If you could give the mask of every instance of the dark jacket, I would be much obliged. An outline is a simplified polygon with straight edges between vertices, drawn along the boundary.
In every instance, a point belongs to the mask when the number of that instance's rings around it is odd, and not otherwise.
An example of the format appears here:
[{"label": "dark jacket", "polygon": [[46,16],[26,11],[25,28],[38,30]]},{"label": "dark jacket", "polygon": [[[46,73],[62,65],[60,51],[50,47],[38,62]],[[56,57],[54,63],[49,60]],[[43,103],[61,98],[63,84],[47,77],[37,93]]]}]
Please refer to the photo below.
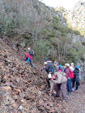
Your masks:
[{"label": "dark jacket", "polygon": [[34,51],[32,50],[30,50],[29,53],[32,58],[34,54]]},{"label": "dark jacket", "polygon": [[79,70],[74,69],[76,70],[73,71],[74,75],[74,78],[76,82],[79,82]]},{"label": "dark jacket", "polygon": [[46,65],[45,69],[48,74],[50,73],[48,72],[53,72],[53,65],[51,61],[49,61]]}]

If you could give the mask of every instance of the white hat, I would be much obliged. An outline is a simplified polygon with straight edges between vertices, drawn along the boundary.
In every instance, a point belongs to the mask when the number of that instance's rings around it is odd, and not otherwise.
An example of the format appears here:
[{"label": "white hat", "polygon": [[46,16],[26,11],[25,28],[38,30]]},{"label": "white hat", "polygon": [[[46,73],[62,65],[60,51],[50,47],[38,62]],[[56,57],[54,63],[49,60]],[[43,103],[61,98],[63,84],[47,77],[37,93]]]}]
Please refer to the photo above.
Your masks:
[{"label": "white hat", "polygon": [[48,63],[46,62],[44,62],[44,65]]},{"label": "white hat", "polygon": [[73,63],[71,63],[71,66],[75,64]]},{"label": "white hat", "polygon": [[64,64],[69,67],[70,67],[70,64],[68,63]]},{"label": "white hat", "polygon": [[30,50],[30,47],[27,49]]}]

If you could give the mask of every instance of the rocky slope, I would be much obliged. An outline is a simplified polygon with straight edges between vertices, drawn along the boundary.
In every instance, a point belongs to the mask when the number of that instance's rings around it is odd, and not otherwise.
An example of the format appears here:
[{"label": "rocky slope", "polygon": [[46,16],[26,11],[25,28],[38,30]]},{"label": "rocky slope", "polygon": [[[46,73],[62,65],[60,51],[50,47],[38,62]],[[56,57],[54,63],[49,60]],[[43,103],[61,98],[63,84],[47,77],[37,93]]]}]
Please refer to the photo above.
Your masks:
[{"label": "rocky slope", "polygon": [[42,113],[40,112],[47,113],[84,113],[85,109],[85,91],[84,89],[85,83],[82,83],[79,89],[79,92],[73,92],[71,96],[68,97],[68,102],[61,102],[61,98],[56,98],[52,96],[50,97],[48,94],[49,91],[48,91],[45,80],[46,76],[45,72],[40,72],[40,65],[38,64],[34,64],[34,68],[31,68],[28,63],[28,65],[26,65],[22,58],[22,56],[20,56],[9,46],[0,38],[0,113]]}]

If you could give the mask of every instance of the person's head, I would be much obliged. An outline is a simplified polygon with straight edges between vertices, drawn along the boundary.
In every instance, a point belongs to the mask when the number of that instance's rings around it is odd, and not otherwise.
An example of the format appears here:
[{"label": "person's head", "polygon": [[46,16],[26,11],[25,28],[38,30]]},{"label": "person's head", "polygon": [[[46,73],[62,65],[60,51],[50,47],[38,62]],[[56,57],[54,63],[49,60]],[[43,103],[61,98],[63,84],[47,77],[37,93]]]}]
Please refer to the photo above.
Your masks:
[{"label": "person's head", "polygon": [[71,63],[71,66],[74,67],[74,63]]},{"label": "person's head", "polygon": [[62,66],[63,69],[65,69],[65,66]]},{"label": "person's head", "polygon": [[70,66],[69,63],[66,63],[65,66],[67,68],[71,67]]},{"label": "person's head", "polygon": [[59,65],[59,69],[62,69],[62,65]]},{"label": "person's head", "polygon": [[30,47],[29,46],[28,51],[30,51]]},{"label": "person's head", "polygon": [[47,58],[45,58],[45,62],[48,62],[50,60]]},{"label": "person's head", "polygon": [[25,56],[29,55],[27,54],[29,53],[25,53]]},{"label": "person's head", "polygon": [[79,66],[76,66],[75,69],[78,70],[79,70]]}]

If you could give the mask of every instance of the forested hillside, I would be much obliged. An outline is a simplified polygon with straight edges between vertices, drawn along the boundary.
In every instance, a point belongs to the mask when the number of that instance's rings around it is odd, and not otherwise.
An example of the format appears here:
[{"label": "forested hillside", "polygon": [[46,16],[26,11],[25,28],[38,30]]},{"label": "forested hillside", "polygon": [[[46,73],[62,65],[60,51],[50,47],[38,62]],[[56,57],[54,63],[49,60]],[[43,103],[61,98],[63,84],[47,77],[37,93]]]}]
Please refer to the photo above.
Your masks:
[{"label": "forested hillside", "polygon": [[23,0],[25,1],[19,0],[12,1],[10,0],[1,0],[0,3],[0,33],[2,37],[6,36],[7,37],[11,40],[11,46],[17,50],[18,47],[18,49],[23,48],[21,49],[26,50],[28,46],[30,46],[34,49],[35,53],[35,57],[34,60],[37,61],[37,60],[41,62],[46,57],[48,57],[52,59],[52,60],[57,59],[60,63],[64,64],[66,62],[71,62],[78,63],[79,61],[79,65],[85,65],[81,62],[85,62],[85,39],[81,36],[79,31],[73,29],[68,27],[67,21],[63,16],[62,12],[60,11],[56,11],[52,8],[46,6],[42,3],[37,0]]},{"label": "forested hillside", "polygon": [[[68,26],[67,18],[63,17],[65,16],[61,9],[56,11],[52,8],[46,6],[42,3],[37,0],[0,0],[0,113],[84,113],[85,111],[85,76],[85,39],[81,33],[81,32]],[[52,95],[49,95],[49,87],[48,89],[46,80],[47,74],[45,70],[41,71],[42,65],[46,57],[53,61],[56,60],[62,65],[68,62],[69,63],[73,62],[81,68],[82,76],[83,79],[80,81],[80,86],[78,92],[74,90],[71,95],[67,95],[67,101],[62,101],[62,96],[58,97],[54,97],[55,92],[54,90]],[[33,67],[32,67],[24,61],[24,52],[28,52],[28,48],[29,46],[34,50],[33,63]]]}]

